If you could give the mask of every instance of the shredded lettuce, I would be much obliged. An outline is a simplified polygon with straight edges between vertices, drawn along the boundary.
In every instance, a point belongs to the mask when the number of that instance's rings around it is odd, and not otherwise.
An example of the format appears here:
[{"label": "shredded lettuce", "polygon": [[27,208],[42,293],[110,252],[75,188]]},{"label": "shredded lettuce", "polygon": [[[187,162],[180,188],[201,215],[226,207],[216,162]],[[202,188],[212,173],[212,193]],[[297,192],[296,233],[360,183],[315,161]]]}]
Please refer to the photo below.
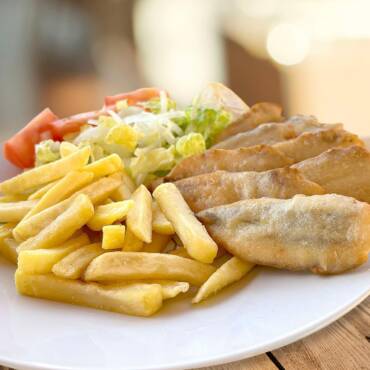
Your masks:
[{"label": "shredded lettuce", "polygon": [[122,146],[130,152],[132,152],[136,149],[140,135],[137,131],[128,125],[123,123],[119,123],[112,127],[109,131],[105,138],[106,144],[117,144]]},{"label": "shredded lettuce", "polygon": [[184,158],[194,155],[200,154],[204,152],[206,149],[206,144],[203,136],[199,133],[190,133],[180,138],[179,139],[176,144],[176,150],[179,155]]},{"label": "shredded lettuce", "polygon": [[60,154],[59,150],[60,146],[60,143],[52,140],[45,140],[36,145],[35,150],[36,162],[36,166],[37,166],[52,162],[56,160],[60,159]]},{"label": "shredded lettuce", "polygon": [[160,97],[153,98],[147,101],[148,102],[142,102],[138,104],[143,107],[146,110],[150,112],[155,114],[164,113],[169,111],[176,110],[176,102],[173,100],[167,97],[167,95],[163,92],[162,91]]}]

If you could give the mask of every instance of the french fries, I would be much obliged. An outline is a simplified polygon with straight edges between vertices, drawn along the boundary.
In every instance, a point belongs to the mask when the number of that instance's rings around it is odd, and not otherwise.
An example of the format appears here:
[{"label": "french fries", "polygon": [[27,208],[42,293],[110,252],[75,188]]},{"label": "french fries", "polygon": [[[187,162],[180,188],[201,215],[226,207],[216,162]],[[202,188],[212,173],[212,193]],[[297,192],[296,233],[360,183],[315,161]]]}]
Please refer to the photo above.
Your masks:
[{"label": "french fries", "polygon": [[37,201],[31,200],[26,200],[24,201],[16,202],[0,203],[0,222],[2,223],[13,222],[17,222],[21,221],[24,216],[31,211],[34,206],[36,205]]},{"label": "french fries", "polygon": [[169,252],[169,254],[178,256],[186,258],[191,258],[191,256],[190,256],[185,248],[186,247],[181,246],[179,247],[178,247]]},{"label": "french fries", "polygon": [[134,207],[131,208],[127,215],[127,225],[130,230],[134,233],[137,238],[149,244],[152,240],[152,198],[150,193],[144,185],[140,185],[132,195],[131,199],[132,199],[134,203]]},{"label": "french fries", "polygon": [[56,180],[40,188],[28,196],[27,200],[36,200],[42,198],[56,183],[60,180]]},{"label": "french fries", "polygon": [[133,207],[134,203],[132,200],[125,200],[127,201],[115,202],[104,205],[98,206],[95,211],[95,213],[91,220],[88,223],[88,227],[92,230],[97,231],[102,230],[104,226],[111,225],[117,221],[122,221]]},{"label": "french fries", "polygon": [[189,289],[190,288],[190,284],[186,282],[182,282],[170,281],[161,280],[159,281],[153,281],[153,283],[156,282],[161,285],[162,289],[163,298],[164,300],[173,298],[177,296],[182,293],[186,293]]},{"label": "french fries", "polygon": [[110,286],[91,283],[87,284],[78,280],[70,280],[62,279],[51,274],[43,275],[37,275],[27,274],[17,269],[15,277],[16,287],[19,293],[34,297],[47,299],[74,304],[121,313],[139,316],[148,316],[152,315],[160,309],[162,305],[163,299],[162,287],[158,284],[128,284]]},{"label": "french fries", "polygon": [[17,202],[23,201],[26,200],[30,200],[27,195],[21,194],[15,194],[11,195],[4,195],[0,196],[0,203]]},{"label": "french fries", "polygon": [[172,235],[176,232],[175,231],[172,224],[171,223],[165,216],[159,207],[156,201],[155,203],[155,200],[152,204],[153,222],[152,227],[153,231],[159,234],[168,235]]},{"label": "french fries", "polygon": [[24,193],[38,186],[46,184],[62,177],[72,170],[76,170],[80,169],[87,164],[90,154],[90,147],[86,147],[66,157],[42,166],[31,169],[0,184],[0,191],[6,194],[15,194]]},{"label": "french fries", "polygon": [[129,251],[136,252],[142,250],[144,243],[134,235],[132,231],[127,227],[125,235],[124,244],[123,242],[122,249],[124,251]]},{"label": "french fries", "polygon": [[115,201],[120,201],[130,199],[130,198],[136,187],[133,181],[129,176],[124,170],[122,170],[121,175],[122,184],[112,193],[112,199]]},{"label": "french fries", "polygon": [[94,244],[87,245],[77,249],[66,256],[58,262],[52,267],[52,272],[57,276],[66,279],[77,279],[81,277],[86,268],[92,260],[98,256],[103,253],[103,251],[100,244],[96,243]]},{"label": "french fries", "polygon": [[232,257],[214,272],[204,284],[200,288],[192,303],[198,303],[204,300],[211,295],[215,294],[220,290],[229,285],[239,280],[251,270],[254,266],[254,264],[247,262],[242,260],[237,257]]},{"label": "french fries", "polygon": [[86,234],[82,234],[69,240],[61,245],[54,248],[47,249],[43,249],[27,250],[20,252],[18,259],[18,269],[25,273],[30,274],[46,274],[51,272],[53,266],[66,256],[82,246],[89,244],[89,239]]},{"label": "french fries", "polygon": [[124,225],[108,225],[103,227],[102,249],[108,249],[106,250],[122,248],[125,238],[126,229]]},{"label": "french fries", "polygon": [[113,154],[98,160],[84,167],[83,171],[87,171],[93,173],[95,179],[97,179],[123,170],[123,164],[121,158],[117,154]]},{"label": "french fries", "polygon": [[144,245],[142,249],[143,252],[158,253],[162,252],[167,245],[170,240],[170,236],[169,235],[165,235],[154,233],[152,235],[152,241],[149,243],[144,243]]},{"label": "french fries", "polygon": [[100,179],[82,189],[69,198],[51,207],[50,207],[39,213],[18,224],[13,233],[15,239],[20,242],[24,241],[36,235],[67,209],[75,197],[80,194],[84,194],[88,196],[93,204],[98,204],[107,199],[110,195],[121,183],[120,177],[112,174],[111,176]]},{"label": "french fries", "polygon": [[50,248],[60,244],[67,240],[78,230],[89,221],[94,214],[94,208],[89,198],[85,195],[81,194],[74,199],[68,208],[53,221],[35,236],[25,241],[19,245],[18,250],[19,252],[24,250],[46,248]]},{"label": "french fries", "polygon": [[215,270],[213,266],[189,259],[167,254],[138,252],[107,252],[93,260],[85,271],[84,279],[87,281],[113,281],[145,279],[150,279],[171,280],[188,282],[197,286],[205,282]]},{"label": "french fries", "polygon": [[86,172],[72,171],[60,180],[46,192],[38,202],[25,217],[26,219],[59,202],[67,198],[73,194],[78,190],[84,186],[92,182],[94,175],[92,172]]},{"label": "french fries", "polygon": [[1,255],[6,258],[9,262],[16,264],[17,264],[17,260],[18,256],[16,249],[18,244],[16,242],[12,237],[12,231],[14,227],[14,224],[10,223],[8,223],[0,226],[0,255]]},{"label": "french fries", "polygon": [[212,263],[217,254],[218,247],[208,234],[205,228],[197,219],[192,212],[179,191],[173,183],[165,183],[158,186],[153,193],[154,198],[156,199],[162,211],[170,222],[171,222],[177,234],[191,257],[203,263]]},{"label": "french fries", "polygon": [[75,145],[69,142],[65,141],[63,141],[60,145],[59,149],[61,158],[64,158],[78,150],[78,147]]}]

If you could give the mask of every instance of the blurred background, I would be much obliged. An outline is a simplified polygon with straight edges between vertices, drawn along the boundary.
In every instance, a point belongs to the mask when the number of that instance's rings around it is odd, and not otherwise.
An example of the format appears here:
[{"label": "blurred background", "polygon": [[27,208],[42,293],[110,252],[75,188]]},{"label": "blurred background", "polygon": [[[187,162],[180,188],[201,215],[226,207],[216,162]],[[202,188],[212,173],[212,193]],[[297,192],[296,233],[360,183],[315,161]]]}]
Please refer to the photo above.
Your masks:
[{"label": "blurred background", "polygon": [[347,128],[359,134],[370,134],[370,118],[368,98],[370,83],[370,1],[362,0],[139,0],[0,0],[0,125],[2,138],[16,131],[45,106],[50,106],[57,115],[64,116],[101,107],[104,96],[145,86],[163,87],[182,105],[188,104],[196,93],[209,81],[222,81],[235,90],[250,106],[258,101],[274,101],[283,105],[286,114],[305,113],[314,114],[323,122],[344,122]]}]

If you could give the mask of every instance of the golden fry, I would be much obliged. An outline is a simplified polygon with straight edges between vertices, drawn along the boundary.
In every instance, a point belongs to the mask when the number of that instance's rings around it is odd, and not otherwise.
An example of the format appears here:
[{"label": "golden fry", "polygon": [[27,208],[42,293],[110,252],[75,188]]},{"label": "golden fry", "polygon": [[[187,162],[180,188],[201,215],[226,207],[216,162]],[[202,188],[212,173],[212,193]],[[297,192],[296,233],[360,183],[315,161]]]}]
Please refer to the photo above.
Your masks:
[{"label": "golden fry", "polygon": [[209,278],[209,276],[216,270],[213,266],[189,259],[167,254],[138,252],[107,252],[93,260],[86,270],[84,277],[86,281],[115,281],[126,280],[149,279],[159,279],[181,281],[188,282],[194,285],[200,285]]},{"label": "golden fry", "polygon": [[123,170],[121,173],[121,177],[122,183],[112,194],[112,199],[115,201],[120,201],[130,199],[132,194],[135,190],[136,188],[135,184],[128,174]]},{"label": "golden fry", "polygon": [[124,242],[122,248],[123,251],[130,251],[134,252],[142,250],[144,243],[133,234],[133,233],[127,226]]},{"label": "golden fry", "polygon": [[60,159],[54,162],[37,167],[22,173],[0,184],[0,190],[6,194],[17,194],[26,192],[38,186],[43,185],[63,177],[70,171],[80,169],[87,164],[90,154],[90,147],[86,147],[65,158]]},{"label": "golden fry", "polygon": [[157,203],[158,202],[153,201],[152,204],[153,221],[152,224],[153,231],[159,234],[167,235],[171,235],[175,233],[174,227],[171,223],[165,216],[159,207]]},{"label": "golden fry", "polygon": [[162,287],[158,284],[128,284],[109,286],[92,283],[88,284],[77,280],[70,280],[62,279],[51,274],[43,275],[36,275],[26,274],[17,270],[15,278],[17,290],[21,294],[46,299],[91,307],[126,314],[140,316],[151,316],[161,308],[163,299]]},{"label": "golden fry", "polygon": [[208,234],[205,228],[197,219],[192,212],[179,191],[173,183],[164,183],[157,187],[154,192],[153,195],[157,201],[162,211],[172,224],[177,234],[191,257],[203,263],[212,263],[217,254],[218,247]]},{"label": "golden fry", "polygon": [[16,264],[17,264],[17,260],[18,256],[16,249],[18,244],[16,242],[12,237],[12,231],[15,225],[11,223],[9,223],[0,226],[0,255],[1,255],[6,258],[9,262]]},{"label": "golden fry", "polygon": [[169,254],[178,256],[186,258],[191,258],[191,257],[187,251],[185,247],[181,246],[170,251]]},{"label": "golden fry", "polygon": [[117,154],[113,154],[108,156],[94,162],[84,167],[85,172],[86,171],[94,173],[94,178],[96,179],[109,175],[123,170],[123,164],[121,159]]},{"label": "golden fry", "polygon": [[210,296],[215,294],[222,289],[227,286],[239,280],[251,270],[254,266],[254,264],[247,262],[242,260],[237,257],[232,257],[214,272],[204,284],[200,288],[192,303],[198,303],[204,300]]},{"label": "golden fry", "polygon": [[149,243],[144,243],[143,249],[142,250],[143,252],[158,253],[162,252],[167,245],[170,240],[170,236],[169,235],[165,235],[154,233],[152,235],[152,241]]},{"label": "golden fry", "polygon": [[124,225],[108,225],[103,227],[103,231],[102,248],[105,249],[115,249],[122,248],[125,238],[126,229]]},{"label": "golden fry", "polygon": [[34,249],[50,248],[61,244],[67,240],[78,230],[89,221],[94,214],[94,208],[89,198],[85,195],[78,195],[73,201],[68,208],[53,221],[49,224],[35,236],[25,241],[19,245],[19,251]]},{"label": "golden fry", "polygon": [[78,149],[79,148],[75,145],[67,141],[63,141],[62,143],[61,141],[60,147],[59,149],[61,158],[64,158],[77,151]]},{"label": "golden fry", "polygon": [[20,252],[18,259],[18,267],[22,272],[30,274],[43,274],[50,273],[53,266],[57,263],[63,258],[77,249],[85,245],[89,244],[89,239],[86,234],[82,234],[71,239],[59,246],[54,248],[47,249],[43,249],[27,250]]},{"label": "golden fry", "polygon": [[0,223],[13,222],[19,222],[26,214],[30,212],[32,208],[36,205],[37,201],[33,200],[27,200],[25,201],[5,203],[0,203]]},{"label": "golden fry", "polygon": [[92,260],[103,253],[100,243],[97,243],[84,246],[79,248],[67,255],[52,267],[52,272],[57,276],[66,279],[77,279],[81,277],[85,270]]},{"label": "golden fry", "polygon": [[141,185],[132,195],[131,199],[134,201],[134,206],[130,210],[127,215],[127,219],[126,223],[128,227],[135,235],[139,239],[147,243],[150,243],[152,239],[152,198],[150,193],[144,185]]},{"label": "golden fry", "polygon": [[27,199],[30,200],[34,200],[41,199],[56,183],[60,180],[56,180],[52,182],[51,182],[32,193]]}]

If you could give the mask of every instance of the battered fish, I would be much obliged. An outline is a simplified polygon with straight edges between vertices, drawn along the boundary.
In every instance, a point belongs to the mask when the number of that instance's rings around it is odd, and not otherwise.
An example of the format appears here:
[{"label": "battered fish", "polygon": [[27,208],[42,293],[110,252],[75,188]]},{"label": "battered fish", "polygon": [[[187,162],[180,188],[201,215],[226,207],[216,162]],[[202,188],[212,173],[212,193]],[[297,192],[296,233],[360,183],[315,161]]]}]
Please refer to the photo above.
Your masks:
[{"label": "battered fish", "polygon": [[316,117],[312,115],[296,115],[291,117],[283,123],[288,123],[293,125],[297,136],[305,132],[311,132],[320,130],[333,129],[343,129],[343,125],[340,123],[320,123]]},{"label": "battered fish", "polygon": [[248,112],[236,121],[232,123],[221,132],[216,141],[217,142],[222,141],[231,136],[254,129],[261,124],[271,122],[279,122],[283,120],[282,113],[282,108],[278,105],[273,103],[264,102],[258,103],[252,106]]},{"label": "battered fish", "polygon": [[315,157],[296,164],[292,167],[299,169],[302,174],[307,178],[323,186],[328,193],[335,193],[350,196],[362,201],[370,203],[370,152],[361,146],[351,146],[351,147],[331,149]]},{"label": "battered fish", "polygon": [[233,172],[219,171],[179,180],[175,184],[192,210],[198,212],[205,209],[236,202],[240,200],[266,197],[286,199],[298,194],[312,195],[317,194],[324,194],[324,189],[317,184],[308,180],[300,174],[298,170],[289,168],[281,168],[263,172]]},{"label": "battered fish", "polygon": [[166,178],[167,181],[175,181],[180,179],[194,176],[219,170],[224,170],[232,172],[255,171],[259,172],[282,167],[293,164],[293,161],[277,150],[272,147],[262,145],[246,148],[241,148],[234,150],[212,149],[200,155],[196,155],[186,158],[174,167]]},{"label": "battered fish", "polygon": [[278,150],[290,158],[296,163],[316,156],[324,152],[329,149],[336,147],[347,147],[353,145],[358,145],[362,146],[364,145],[357,135],[348,132],[342,129],[331,128],[326,130],[321,130],[314,132],[307,132],[293,139],[275,144],[272,147]]},{"label": "battered fish", "polygon": [[329,194],[308,196],[298,195],[288,200],[265,198],[241,201],[228,205],[212,208],[198,213],[198,217],[206,226],[209,233],[216,242],[234,255],[253,263],[291,270],[310,270],[315,273],[326,274],[340,273],[360,265],[367,261],[368,254],[370,250],[370,205],[345,196]]}]

